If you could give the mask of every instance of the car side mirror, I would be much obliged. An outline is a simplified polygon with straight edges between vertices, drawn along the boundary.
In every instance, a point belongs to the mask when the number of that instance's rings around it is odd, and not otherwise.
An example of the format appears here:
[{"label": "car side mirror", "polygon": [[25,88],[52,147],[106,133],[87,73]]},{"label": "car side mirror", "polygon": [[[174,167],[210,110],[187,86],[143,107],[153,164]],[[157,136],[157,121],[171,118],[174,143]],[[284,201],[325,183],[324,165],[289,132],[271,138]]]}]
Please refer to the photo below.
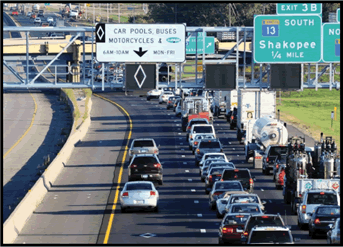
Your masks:
[{"label": "car side mirror", "polygon": [[331,230],[333,228],[333,224],[329,224],[328,226]]},{"label": "car side mirror", "polygon": [[289,225],[287,226],[286,227],[286,228],[291,229],[291,226]]},{"label": "car side mirror", "polygon": [[262,203],[263,205],[267,203],[266,201],[262,201]]},{"label": "car side mirror", "polygon": [[159,143],[158,148],[160,148],[160,144]]}]

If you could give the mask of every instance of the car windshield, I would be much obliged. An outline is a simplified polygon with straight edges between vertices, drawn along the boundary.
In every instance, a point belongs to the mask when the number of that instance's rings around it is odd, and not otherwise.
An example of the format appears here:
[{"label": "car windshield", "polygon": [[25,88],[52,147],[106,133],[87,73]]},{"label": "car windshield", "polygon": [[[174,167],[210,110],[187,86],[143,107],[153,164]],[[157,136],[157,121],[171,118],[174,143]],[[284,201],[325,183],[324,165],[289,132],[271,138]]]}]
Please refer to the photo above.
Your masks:
[{"label": "car windshield", "polygon": [[267,230],[269,231],[254,231],[251,236],[250,241],[250,243],[267,243],[271,242],[274,243],[283,243],[292,242],[290,234],[288,231],[273,231]]},{"label": "car windshield", "polygon": [[195,120],[197,121],[192,121],[190,122],[190,126],[194,125],[195,124],[205,124],[209,123],[205,120]]},{"label": "car windshield", "polygon": [[214,175],[219,175],[220,174],[221,175],[223,170],[225,169],[223,168],[212,168],[209,172],[209,174]]},{"label": "car windshield", "polygon": [[239,191],[243,191],[242,185],[239,183],[227,183],[223,182],[225,183],[216,183],[215,188],[215,190],[226,190]]},{"label": "car windshield", "polygon": [[230,170],[226,170],[224,173],[223,179],[225,180],[226,179],[235,179],[246,178],[250,178],[249,172],[246,170],[239,170],[234,169]]},{"label": "car windshield", "polygon": [[148,183],[133,183],[131,184],[127,184],[126,189],[126,190],[130,191],[128,190],[152,190],[152,185]]},{"label": "car windshield", "polygon": [[309,193],[308,196],[307,200],[307,204],[316,204],[333,205],[337,205],[338,202],[337,197],[335,194],[331,193],[322,193],[322,195],[319,191],[318,193]]},{"label": "car windshield", "polygon": [[260,210],[258,206],[252,205],[233,205],[232,208],[231,212],[234,213],[260,213]]},{"label": "car windshield", "polygon": [[215,160],[211,159],[212,160],[206,160],[204,164],[206,166],[208,166],[214,162],[214,163],[222,161],[222,162],[226,162],[225,161],[224,159],[219,159]]},{"label": "car windshield", "polygon": [[214,154],[216,155],[213,154],[211,155],[207,155],[205,156],[205,160],[208,159],[225,159],[224,156],[225,155],[218,154]]},{"label": "car windshield", "polygon": [[288,147],[271,147],[270,150],[270,154],[269,152],[270,156],[286,155],[288,151]]},{"label": "car windshield", "polygon": [[319,207],[317,210],[317,214],[324,215],[340,215],[340,207]]},{"label": "car windshield", "polygon": [[227,215],[224,221],[225,226],[226,225],[240,225],[238,224],[244,225],[246,222],[249,216],[250,215]]},{"label": "car windshield", "polygon": [[225,166],[227,168],[235,168],[235,167],[232,163],[222,162],[220,162],[216,163],[218,162],[212,164],[210,165],[211,169],[213,167]]},{"label": "car windshield", "polygon": [[137,157],[135,158],[134,159],[134,160],[132,164],[141,165],[139,164],[145,165],[150,164],[154,164],[158,163],[155,157]]},{"label": "car windshield", "polygon": [[212,133],[212,126],[195,126],[193,130],[193,133]]},{"label": "car windshield", "polygon": [[219,149],[220,147],[220,146],[219,142],[214,142],[210,141],[212,142],[205,141],[207,142],[202,142],[199,144],[199,148],[214,148]]},{"label": "car windshield", "polygon": [[133,147],[154,147],[154,144],[152,140],[136,140],[135,142],[134,140],[134,144]]},{"label": "car windshield", "polygon": [[284,225],[280,218],[281,217],[270,216],[262,215],[264,216],[259,216],[251,217],[251,218],[247,226],[247,231],[250,231],[253,227],[257,225],[260,226],[282,226]]},{"label": "car windshield", "polygon": [[230,204],[237,203],[259,203],[258,198],[257,196],[243,195],[245,196],[232,196],[230,202]]}]

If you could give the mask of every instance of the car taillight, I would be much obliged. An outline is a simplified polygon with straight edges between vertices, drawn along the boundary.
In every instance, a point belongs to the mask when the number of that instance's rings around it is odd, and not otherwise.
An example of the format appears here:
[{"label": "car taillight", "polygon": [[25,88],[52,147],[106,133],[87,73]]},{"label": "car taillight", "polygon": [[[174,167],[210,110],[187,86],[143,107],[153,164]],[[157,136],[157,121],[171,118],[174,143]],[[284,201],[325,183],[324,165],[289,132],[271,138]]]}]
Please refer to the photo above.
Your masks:
[{"label": "car taillight", "polygon": [[212,195],[217,196],[218,196],[222,194],[224,192],[216,192]]},{"label": "car taillight", "polygon": [[231,120],[235,119],[234,118],[234,116],[231,116]]},{"label": "car taillight", "polygon": [[222,227],[222,233],[224,234],[229,233],[233,233],[233,230],[235,229],[231,228],[224,227],[223,229]]},{"label": "car taillight", "polygon": [[138,166],[134,164],[133,165],[132,163],[131,168],[136,168]]},{"label": "car taillight", "polygon": [[192,139],[192,135],[190,135],[190,139]]},{"label": "car taillight", "polygon": [[161,166],[161,164],[157,163],[158,164],[154,164],[154,167],[160,168]]},{"label": "car taillight", "polygon": [[198,142],[194,142],[194,145],[198,145]]},{"label": "car taillight", "polygon": [[210,175],[209,178],[209,182],[212,182],[212,175]]},{"label": "car taillight", "polygon": [[189,127],[188,125],[187,129],[191,129],[190,125]]},{"label": "car taillight", "polygon": [[243,234],[244,236],[248,236],[248,232],[244,232]]},{"label": "car taillight", "polygon": [[200,150],[198,149],[197,148],[197,153],[200,154]]},{"label": "car taillight", "polygon": [[239,170],[237,169],[235,169],[234,172],[239,172]]},{"label": "car taillight", "polygon": [[222,178],[220,181],[224,181]]},{"label": "car taillight", "polygon": [[256,156],[255,159],[262,159],[262,157],[260,156]]},{"label": "car taillight", "polygon": [[252,178],[250,178],[249,181],[250,184],[253,184],[254,182]]},{"label": "car taillight", "polygon": [[279,168],[279,164],[277,164],[276,167],[277,170]]},{"label": "car taillight", "polygon": [[269,216],[264,216],[266,215],[260,217],[264,218],[269,218]]},{"label": "car taillight", "polygon": [[266,160],[266,162],[269,162],[269,157],[267,157]]},{"label": "car taillight", "polygon": [[324,195],[324,192],[320,192],[320,195]]},{"label": "car taillight", "polygon": [[128,197],[129,196],[128,192],[124,192],[122,195],[122,197]]},{"label": "car taillight", "polygon": [[320,224],[320,220],[317,218],[316,220],[315,218],[314,224]]},{"label": "car taillight", "polygon": [[302,213],[305,214],[306,212],[306,205],[302,205]]},{"label": "car taillight", "polygon": [[150,191],[150,196],[156,196],[156,192],[154,191]]},{"label": "car taillight", "polygon": [[154,150],[154,153],[157,153],[158,151],[159,150]]},{"label": "car taillight", "polygon": [[302,194],[299,194],[299,197],[302,197]]},{"label": "car taillight", "polygon": [[171,103],[171,101],[168,101],[168,103]]}]

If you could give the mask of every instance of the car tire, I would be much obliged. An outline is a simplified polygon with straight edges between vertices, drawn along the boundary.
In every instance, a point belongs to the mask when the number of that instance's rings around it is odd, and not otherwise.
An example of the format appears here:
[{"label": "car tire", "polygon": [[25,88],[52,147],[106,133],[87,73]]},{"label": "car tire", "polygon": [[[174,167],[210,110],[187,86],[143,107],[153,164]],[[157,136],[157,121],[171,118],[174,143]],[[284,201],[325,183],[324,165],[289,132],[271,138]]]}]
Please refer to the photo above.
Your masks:
[{"label": "car tire", "polygon": [[126,213],[127,212],[126,208],[122,207],[121,208],[121,213]]},{"label": "car tire", "polygon": [[291,214],[293,215],[297,215],[297,210],[296,212],[295,204],[296,204],[294,200],[292,200],[291,203]]},{"label": "car tire", "polygon": [[218,239],[218,244],[220,245],[224,245],[224,243],[219,237]]},{"label": "car tire", "polygon": [[162,104],[162,102],[159,102],[159,104]]},{"label": "car tire", "polygon": [[210,207],[211,210],[216,210],[216,203],[213,204],[213,202]]},{"label": "car tire", "polygon": [[195,150],[192,150],[192,154],[194,155],[195,154]]},{"label": "car tire", "polygon": [[209,192],[206,188],[205,191],[206,195],[210,194],[209,193]]},{"label": "car tire", "polygon": [[315,231],[313,231],[311,235],[312,240],[313,239],[317,238],[317,235]]},{"label": "car tire", "polygon": [[276,185],[276,189],[279,190],[283,189],[282,188],[282,186],[280,185]]},{"label": "car tire", "polygon": [[216,217],[218,218],[222,218],[222,215],[218,212],[220,211],[216,210]]},{"label": "car tire", "polygon": [[298,224],[297,222],[299,228],[302,230],[304,230],[304,224],[302,224],[299,222],[299,218],[298,220]]},{"label": "car tire", "polygon": [[234,128],[234,127],[231,123],[230,125],[230,130],[233,130]]},{"label": "car tire", "polygon": [[265,174],[265,171],[262,166],[262,174],[266,175]]},{"label": "car tire", "polygon": [[189,145],[189,150],[192,150],[192,146]]},{"label": "car tire", "polygon": [[203,178],[201,178],[201,182],[205,182],[205,179]]},{"label": "car tire", "polygon": [[159,180],[158,183],[159,185],[163,185],[163,180]]},{"label": "car tire", "polygon": [[154,207],[153,211],[157,213],[159,212],[159,209],[157,205],[156,207]]}]

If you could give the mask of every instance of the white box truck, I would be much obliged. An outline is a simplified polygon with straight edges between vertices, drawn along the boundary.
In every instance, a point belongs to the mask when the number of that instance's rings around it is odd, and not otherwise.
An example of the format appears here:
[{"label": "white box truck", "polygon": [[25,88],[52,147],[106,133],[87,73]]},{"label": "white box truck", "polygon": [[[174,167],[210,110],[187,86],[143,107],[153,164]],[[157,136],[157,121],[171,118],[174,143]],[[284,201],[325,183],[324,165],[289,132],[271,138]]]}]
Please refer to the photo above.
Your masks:
[{"label": "white box truck", "polygon": [[269,91],[266,89],[239,89],[238,92],[237,118],[237,139],[241,142],[239,143],[244,143],[247,124],[249,120],[261,118],[266,116],[270,116],[275,119],[276,113],[276,91]]},{"label": "white box truck", "polygon": [[226,101],[230,96],[230,91],[215,91],[214,93],[213,100],[211,108],[212,108],[213,115],[218,117],[221,115],[225,115],[226,113]]}]

